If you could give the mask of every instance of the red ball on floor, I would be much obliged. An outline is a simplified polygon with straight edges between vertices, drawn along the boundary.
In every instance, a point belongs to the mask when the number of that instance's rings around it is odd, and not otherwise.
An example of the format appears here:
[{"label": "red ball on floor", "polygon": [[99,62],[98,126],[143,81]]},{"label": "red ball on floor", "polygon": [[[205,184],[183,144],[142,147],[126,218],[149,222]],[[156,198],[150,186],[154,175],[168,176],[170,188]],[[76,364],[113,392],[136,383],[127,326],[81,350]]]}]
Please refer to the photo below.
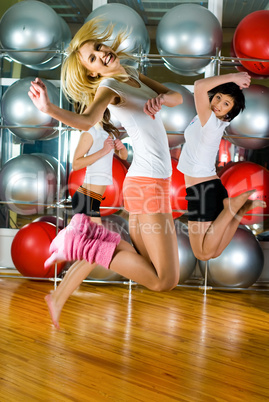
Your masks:
[{"label": "red ball on floor", "polygon": [[[54,224],[47,222],[33,222],[24,226],[18,231],[13,240],[11,247],[11,254],[14,265],[19,272],[24,276],[31,277],[41,277],[45,278],[54,277],[54,265],[47,269],[44,268],[44,262],[49,256],[49,248],[52,241],[56,235],[56,227]],[[63,270],[65,263],[57,263],[57,276]]]}]

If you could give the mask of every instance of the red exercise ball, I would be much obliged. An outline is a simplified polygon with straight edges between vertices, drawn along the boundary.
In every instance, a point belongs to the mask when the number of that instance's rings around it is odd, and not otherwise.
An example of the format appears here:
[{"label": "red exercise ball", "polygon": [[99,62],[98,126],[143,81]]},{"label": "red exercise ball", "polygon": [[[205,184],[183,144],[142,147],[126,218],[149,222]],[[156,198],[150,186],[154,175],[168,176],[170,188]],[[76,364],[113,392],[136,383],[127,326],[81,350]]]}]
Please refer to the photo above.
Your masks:
[{"label": "red exercise ball", "polygon": [[[56,226],[48,222],[33,222],[24,226],[18,231],[13,240],[11,247],[11,254],[13,262],[16,268],[23,276],[30,277],[38,277],[47,278],[54,277],[54,264],[48,269],[44,269],[44,262],[49,256],[49,247],[56,234]],[[65,263],[57,263],[57,275],[63,270]]]},{"label": "red exercise ball", "polygon": [[219,170],[217,174],[219,177],[219,178],[231,167],[236,164],[240,163],[242,162],[229,162],[220,169],[222,170]]},{"label": "red exercise ball", "polygon": [[[258,74],[251,71],[244,67],[243,66],[240,62],[241,61],[236,62],[241,64],[239,65],[235,65],[236,70],[239,72],[247,72],[252,78],[257,79],[264,79],[268,77],[265,75]],[[231,43],[230,51],[230,55],[233,57],[237,57],[235,51],[234,52],[233,40]]]},{"label": "red exercise ball", "polygon": [[[108,185],[103,196],[104,199],[101,203],[101,207],[123,207],[123,199],[122,190],[123,184],[127,171],[127,169],[121,160],[114,154],[112,169],[113,183],[112,185]],[[118,209],[104,209],[100,209],[101,216],[105,216],[110,215],[118,211]]]},{"label": "red exercise ball", "polygon": [[[48,222],[54,224],[56,227],[57,223],[57,216],[47,215],[43,216],[41,216],[35,219],[33,222]],[[59,217],[58,218],[58,226],[59,230],[63,229],[65,226],[64,219]]]},{"label": "red exercise ball", "polygon": [[69,175],[68,180],[68,190],[71,197],[73,197],[73,196],[78,188],[80,186],[83,184],[86,172],[86,166],[85,168],[77,170],[74,170],[72,169]]},{"label": "red exercise ball", "polygon": [[[246,225],[250,225],[263,222],[266,218],[264,215],[269,213],[269,171],[265,168],[252,162],[239,162],[232,165],[221,175],[220,179],[227,190],[229,197],[233,197],[239,195],[239,194],[249,190],[256,189],[256,192],[249,198],[253,200],[258,199],[266,202],[268,207],[264,208],[258,207],[248,212],[242,219],[241,224]],[[252,214],[260,214],[260,216],[250,215]]]},{"label": "red exercise ball", "polygon": [[[171,205],[173,210],[183,210],[183,211],[187,210],[187,201],[185,200],[186,194],[186,189],[184,177],[184,174],[177,169],[178,161],[177,159],[173,158],[171,158],[172,168],[172,173],[170,193]],[[174,219],[184,214],[186,212],[173,212],[173,217]]]},{"label": "red exercise ball", "polygon": [[[269,59],[269,43],[268,39],[269,35],[269,10],[262,10],[260,11],[256,11],[246,16],[239,24],[236,29],[233,39],[233,46],[237,57],[242,58]],[[241,64],[250,71],[259,75],[269,75],[269,62],[259,61],[248,61],[240,60]]]}]

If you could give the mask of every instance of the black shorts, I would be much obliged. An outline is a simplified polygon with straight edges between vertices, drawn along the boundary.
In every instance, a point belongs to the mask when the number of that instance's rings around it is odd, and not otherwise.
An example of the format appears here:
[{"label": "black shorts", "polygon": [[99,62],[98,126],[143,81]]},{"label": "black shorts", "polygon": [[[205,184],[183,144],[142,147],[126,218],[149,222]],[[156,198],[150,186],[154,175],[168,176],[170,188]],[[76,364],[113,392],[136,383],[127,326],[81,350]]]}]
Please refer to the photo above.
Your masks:
[{"label": "black shorts", "polygon": [[102,200],[102,196],[101,195],[94,192],[88,190],[80,186],[75,193],[72,198],[72,209],[74,214],[81,213],[85,214],[92,217],[100,217],[100,205]]},{"label": "black shorts", "polygon": [[188,211],[187,216],[189,221],[198,221],[203,222],[214,221],[223,209],[223,200],[228,197],[228,193],[222,183],[220,179],[215,179],[206,181],[190,187],[186,188],[186,192],[187,194],[186,199],[188,202]]}]

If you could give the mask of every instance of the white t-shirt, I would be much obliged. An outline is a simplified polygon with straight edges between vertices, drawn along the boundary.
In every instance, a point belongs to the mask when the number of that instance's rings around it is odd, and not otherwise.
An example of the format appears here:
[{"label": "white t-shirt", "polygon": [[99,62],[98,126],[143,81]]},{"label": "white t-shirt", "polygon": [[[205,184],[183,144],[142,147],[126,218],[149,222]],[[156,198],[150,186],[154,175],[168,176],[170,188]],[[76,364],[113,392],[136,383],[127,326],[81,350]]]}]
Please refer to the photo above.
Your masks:
[{"label": "white t-shirt", "polygon": [[[87,183],[99,185],[109,185],[113,184],[112,173],[112,167],[114,151],[113,148],[110,152],[92,164],[86,167],[86,172],[84,182]],[[93,139],[93,143],[90,149],[86,154],[86,156],[93,154],[103,148],[104,142],[108,137],[110,135],[99,125],[90,128],[88,132],[90,133]]]},{"label": "white t-shirt", "polygon": [[177,168],[178,170],[187,175],[193,177],[208,177],[216,175],[216,169],[215,165],[220,143],[225,127],[231,123],[222,121],[216,117],[213,111],[212,112],[209,119],[202,128],[198,115],[196,115],[184,132],[185,141],[179,160]]},{"label": "white t-shirt", "polygon": [[168,139],[165,128],[162,121],[160,112],[157,113],[154,120],[143,111],[144,106],[147,100],[157,96],[157,93],[140,81],[138,73],[135,69],[129,67],[128,71],[132,77],[139,83],[140,87],[136,88],[112,78],[106,78],[101,82],[100,87],[106,87],[112,89],[115,93],[119,95],[122,101],[116,105],[108,105],[111,112],[125,129],[132,140],[133,154],[133,160],[126,176],[138,176],[158,178],[166,178],[171,176],[172,172],[171,159],[169,150]]}]

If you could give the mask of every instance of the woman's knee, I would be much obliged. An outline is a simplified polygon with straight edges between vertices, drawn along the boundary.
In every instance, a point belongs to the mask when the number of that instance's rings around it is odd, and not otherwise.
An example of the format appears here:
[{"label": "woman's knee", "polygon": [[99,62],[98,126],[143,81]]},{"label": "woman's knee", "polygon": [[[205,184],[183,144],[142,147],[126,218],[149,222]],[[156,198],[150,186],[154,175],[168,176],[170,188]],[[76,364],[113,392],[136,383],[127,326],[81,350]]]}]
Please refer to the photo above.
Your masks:
[{"label": "woman's knee", "polygon": [[198,252],[194,252],[194,255],[198,260],[203,261],[207,261],[213,258],[216,258],[215,253]]},{"label": "woman's knee", "polygon": [[178,285],[179,281],[179,274],[174,273],[176,275],[165,278],[159,279],[153,286],[152,290],[159,292],[169,291],[173,289]]}]

